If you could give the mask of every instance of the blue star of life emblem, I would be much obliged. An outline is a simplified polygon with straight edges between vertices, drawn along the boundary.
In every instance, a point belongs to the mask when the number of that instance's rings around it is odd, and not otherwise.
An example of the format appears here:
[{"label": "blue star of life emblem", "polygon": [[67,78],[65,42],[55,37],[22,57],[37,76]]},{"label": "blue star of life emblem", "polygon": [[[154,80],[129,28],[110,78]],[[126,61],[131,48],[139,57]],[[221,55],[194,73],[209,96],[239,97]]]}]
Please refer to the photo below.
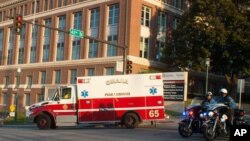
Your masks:
[{"label": "blue star of life emblem", "polygon": [[150,94],[155,95],[157,93],[157,89],[154,87],[153,87],[149,89]]},{"label": "blue star of life emblem", "polygon": [[85,99],[88,95],[89,97],[88,92],[89,91],[84,90],[81,92],[81,97],[82,95]]}]

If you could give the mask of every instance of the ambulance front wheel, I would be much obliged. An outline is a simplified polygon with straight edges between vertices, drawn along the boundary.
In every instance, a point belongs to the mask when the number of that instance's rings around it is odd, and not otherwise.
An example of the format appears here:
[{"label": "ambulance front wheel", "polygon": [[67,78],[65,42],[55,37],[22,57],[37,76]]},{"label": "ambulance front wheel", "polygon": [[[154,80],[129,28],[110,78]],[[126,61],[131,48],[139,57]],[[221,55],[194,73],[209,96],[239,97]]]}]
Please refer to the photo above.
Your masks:
[{"label": "ambulance front wheel", "polygon": [[49,115],[43,113],[41,114],[37,117],[36,123],[38,128],[42,130],[45,130],[50,128],[51,126],[51,120],[49,116]]},{"label": "ambulance front wheel", "polygon": [[139,123],[139,119],[137,115],[134,113],[128,113],[124,116],[123,120],[122,124],[123,122],[123,125],[127,128],[131,128],[129,129],[137,127]]}]

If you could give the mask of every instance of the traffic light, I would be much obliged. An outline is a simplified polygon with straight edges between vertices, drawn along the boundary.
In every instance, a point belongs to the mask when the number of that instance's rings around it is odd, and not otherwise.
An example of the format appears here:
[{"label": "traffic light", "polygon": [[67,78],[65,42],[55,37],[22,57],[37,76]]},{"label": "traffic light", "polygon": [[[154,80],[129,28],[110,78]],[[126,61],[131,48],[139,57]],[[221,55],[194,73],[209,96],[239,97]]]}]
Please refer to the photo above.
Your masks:
[{"label": "traffic light", "polygon": [[23,20],[23,16],[21,15],[16,15],[14,18],[14,29],[16,34],[19,35],[20,35],[22,28]]},{"label": "traffic light", "polygon": [[126,73],[128,74],[132,73],[132,64],[133,62],[129,60],[127,60],[126,67]]}]

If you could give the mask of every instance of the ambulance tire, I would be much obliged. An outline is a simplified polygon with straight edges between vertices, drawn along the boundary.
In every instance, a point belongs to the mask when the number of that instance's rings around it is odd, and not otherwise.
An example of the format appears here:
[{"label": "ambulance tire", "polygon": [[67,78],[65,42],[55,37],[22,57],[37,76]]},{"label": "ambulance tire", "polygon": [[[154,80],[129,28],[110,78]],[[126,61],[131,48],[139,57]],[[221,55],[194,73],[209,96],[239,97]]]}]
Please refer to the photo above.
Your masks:
[{"label": "ambulance tire", "polygon": [[139,120],[138,116],[134,113],[128,113],[124,116],[123,121],[124,122],[122,122],[125,127],[131,129],[136,128],[138,126]]},{"label": "ambulance tire", "polygon": [[51,126],[51,117],[50,119],[49,115],[43,113],[41,114],[37,117],[36,123],[38,128],[42,130],[46,130],[50,128]]}]

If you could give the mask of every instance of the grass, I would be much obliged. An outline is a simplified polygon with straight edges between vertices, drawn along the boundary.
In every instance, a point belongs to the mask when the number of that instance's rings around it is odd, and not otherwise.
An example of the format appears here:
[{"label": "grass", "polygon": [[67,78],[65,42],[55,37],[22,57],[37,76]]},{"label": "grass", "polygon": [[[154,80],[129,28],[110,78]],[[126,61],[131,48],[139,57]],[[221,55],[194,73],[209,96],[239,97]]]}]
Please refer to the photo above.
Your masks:
[{"label": "grass", "polygon": [[165,109],[165,114],[169,115],[170,116],[181,116],[181,113],[179,112],[168,110]]},{"label": "grass", "polygon": [[25,114],[25,112],[18,112],[17,114],[17,118],[16,122],[14,117],[9,117],[5,120],[4,124],[26,124],[30,123],[26,117]]}]

